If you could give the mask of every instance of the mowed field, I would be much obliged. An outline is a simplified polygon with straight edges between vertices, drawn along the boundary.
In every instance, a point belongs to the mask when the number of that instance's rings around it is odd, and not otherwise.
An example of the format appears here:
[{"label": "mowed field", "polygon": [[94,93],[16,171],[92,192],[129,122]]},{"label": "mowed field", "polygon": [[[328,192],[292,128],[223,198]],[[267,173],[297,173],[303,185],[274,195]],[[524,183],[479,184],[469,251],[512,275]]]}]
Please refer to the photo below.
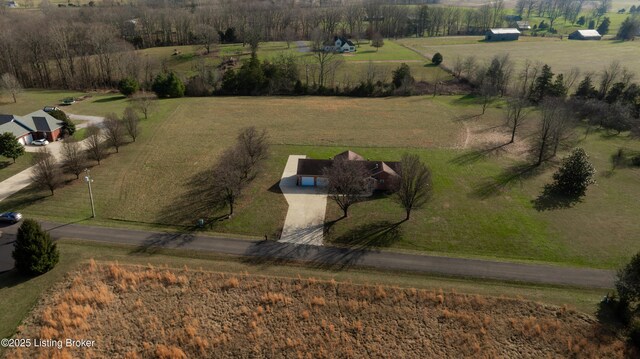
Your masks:
[{"label": "mowed field", "polygon": [[[86,338],[95,340],[95,348],[68,349],[24,348],[7,350],[8,358],[56,354],[97,358],[130,357],[170,357],[177,358],[203,356],[228,357],[378,357],[392,352],[398,357],[415,358],[450,356],[459,357],[602,357],[613,358],[632,357],[638,353],[592,317],[566,308],[540,304],[522,300],[450,293],[435,289],[422,289],[367,285],[299,278],[295,279],[221,273],[197,270],[147,266],[130,266],[113,263],[97,263],[92,260],[45,296],[21,325],[16,337],[41,338]],[[113,327],[127,331],[127,336],[120,335]]]},{"label": "mowed field", "polygon": [[520,37],[519,41],[499,42],[483,42],[483,37],[473,36],[456,37],[424,38],[409,38],[398,40],[398,42],[414,49],[429,57],[439,51],[444,57],[443,65],[451,69],[457,57],[462,59],[472,56],[481,61],[489,61],[494,55],[509,54],[510,58],[516,65],[516,69],[520,69],[526,60],[550,65],[554,73],[566,73],[574,67],[579,68],[583,74],[587,72],[599,72],[609,65],[614,60],[619,62],[633,72],[640,75],[640,43],[636,41],[623,42],[614,40],[582,41],[552,38],[530,37]]},{"label": "mowed field", "polygon": [[[340,215],[332,203],[327,209],[328,241],[338,245],[377,247],[458,255],[554,262],[616,269],[638,250],[639,217],[640,169],[627,168],[611,171],[610,156],[622,147],[639,152],[640,143],[624,134],[616,136],[592,130],[586,137],[582,128],[577,129],[575,145],[584,146],[598,171],[597,184],[591,187],[584,201],[569,209],[537,210],[533,203],[555,170],[556,162],[541,169],[519,173],[526,161],[524,153],[535,119],[525,126],[515,144],[488,153],[482,150],[508,142],[508,131],[503,126],[503,109],[491,108],[479,118],[480,109],[473,99],[443,96],[373,99],[357,99],[322,97],[279,98],[189,98],[158,101],[158,107],[149,120],[142,121],[142,134],[136,143],[129,144],[92,169],[93,186],[98,218],[84,223],[121,226],[184,228],[193,226],[199,218],[212,219],[208,231],[242,236],[279,238],[288,206],[277,185],[289,154],[303,154],[313,158],[328,158],[349,148],[369,158],[397,161],[404,152],[418,153],[433,171],[434,199],[409,221],[396,226],[404,215],[392,198],[381,195],[354,206],[349,218],[333,223]],[[199,179],[214,165],[218,155],[233,142],[238,130],[248,125],[268,129],[272,144],[270,156],[261,174],[243,194],[232,220],[213,220],[226,212],[212,210]],[[28,216],[62,222],[82,221],[91,216],[86,185],[79,181],[72,181],[53,196],[42,190],[28,188],[0,203],[0,210],[20,210]],[[117,95],[97,95],[68,109],[81,114],[101,115],[111,111],[121,113],[128,101]],[[39,93],[31,92],[24,95],[23,102],[38,103]]]},{"label": "mowed field", "polygon": [[[345,54],[336,54],[335,59],[342,62],[332,79],[336,83],[354,85],[364,79],[371,62],[377,75],[376,80],[387,81],[391,80],[392,71],[402,63],[409,65],[413,76],[420,81],[432,81],[436,78],[442,81],[452,77],[440,68],[425,65],[430,63],[430,56],[427,60],[419,53],[407,48],[392,40],[386,39],[383,47],[377,49],[371,46],[368,41],[364,40],[360,42],[355,53]],[[209,66],[218,66],[223,58],[248,59],[250,55],[250,47],[239,44],[223,44],[215,47],[210,54],[206,54],[202,46],[157,47],[136,51],[142,56],[147,56],[158,64],[165,63],[168,67],[184,77],[196,75],[198,66],[205,64]],[[288,46],[286,42],[270,42],[260,43],[257,53],[260,60],[272,60],[283,54],[295,56],[299,60],[300,77],[303,83],[306,79],[306,65],[316,64],[314,59],[308,48],[309,42],[304,41],[300,43],[293,40]],[[178,51],[179,55],[174,55],[174,50]],[[314,79],[310,78],[311,84]]]}]

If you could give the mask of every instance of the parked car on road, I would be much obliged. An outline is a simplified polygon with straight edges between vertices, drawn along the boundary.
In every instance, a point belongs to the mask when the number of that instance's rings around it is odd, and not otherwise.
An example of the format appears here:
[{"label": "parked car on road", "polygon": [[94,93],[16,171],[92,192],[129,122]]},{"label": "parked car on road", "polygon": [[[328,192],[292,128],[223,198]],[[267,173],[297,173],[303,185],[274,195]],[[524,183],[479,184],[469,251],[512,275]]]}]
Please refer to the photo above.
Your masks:
[{"label": "parked car on road", "polygon": [[4,222],[15,223],[19,222],[22,218],[22,214],[17,212],[6,212],[4,213],[0,213],[0,222]]},{"label": "parked car on road", "polygon": [[49,144],[49,141],[45,139],[40,139],[36,140],[33,140],[31,144],[35,146],[44,146]]}]

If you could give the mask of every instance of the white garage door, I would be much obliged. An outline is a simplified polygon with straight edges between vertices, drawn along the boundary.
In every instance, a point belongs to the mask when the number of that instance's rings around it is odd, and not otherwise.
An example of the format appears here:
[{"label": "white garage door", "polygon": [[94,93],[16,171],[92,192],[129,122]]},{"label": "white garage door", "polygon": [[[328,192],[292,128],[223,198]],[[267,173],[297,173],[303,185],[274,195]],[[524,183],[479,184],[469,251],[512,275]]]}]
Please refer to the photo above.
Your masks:
[{"label": "white garage door", "polygon": [[301,177],[301,186],[315,186],[314,177]]},{"label": "white garage door", "polygon": [[20,138],[19,141],[21,144],[26,145],[30,144],[33,140],[32,135],[30,134],[26,136]]}]

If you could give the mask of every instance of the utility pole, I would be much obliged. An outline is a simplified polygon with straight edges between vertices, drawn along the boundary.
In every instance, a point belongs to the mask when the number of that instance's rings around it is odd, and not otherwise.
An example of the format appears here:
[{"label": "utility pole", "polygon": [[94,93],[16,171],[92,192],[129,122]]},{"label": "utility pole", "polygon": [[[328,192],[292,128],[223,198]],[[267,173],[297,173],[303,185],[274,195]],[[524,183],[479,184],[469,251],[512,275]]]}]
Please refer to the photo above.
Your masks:
[{"label": "utility pole", "polygon": [[88,169],[84,169],[85,173],[86,174],[84,178],[88,185],[89,195],[90,195],[90,199],[92,214],[92,218],[96,218],[94,202],[91,184],[93,180],[90,176],[90,172]]}]

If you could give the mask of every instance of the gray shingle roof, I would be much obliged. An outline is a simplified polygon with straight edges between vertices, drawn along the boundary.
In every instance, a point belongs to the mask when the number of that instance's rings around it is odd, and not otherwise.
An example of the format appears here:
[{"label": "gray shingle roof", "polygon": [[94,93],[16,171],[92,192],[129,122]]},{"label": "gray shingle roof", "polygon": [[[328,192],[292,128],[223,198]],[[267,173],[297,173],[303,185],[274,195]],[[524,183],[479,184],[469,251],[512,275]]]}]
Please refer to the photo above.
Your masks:
[{"label": "gray shingle roof", "polygon": [[39,110],[24,116],[19,117],[19,121],[24,125],[29,128],[33,129],[33,131],[46,132],[51,132],[62,127],[62,122],[45,112],[41,110]]},{"label": "gray shingle roof", "polygon": [[20,117],[12,115],[0,115],[0,134],[7,132],[11,133],[18,138],[30,133],[33,129],[28,128],[18,121]]}]

